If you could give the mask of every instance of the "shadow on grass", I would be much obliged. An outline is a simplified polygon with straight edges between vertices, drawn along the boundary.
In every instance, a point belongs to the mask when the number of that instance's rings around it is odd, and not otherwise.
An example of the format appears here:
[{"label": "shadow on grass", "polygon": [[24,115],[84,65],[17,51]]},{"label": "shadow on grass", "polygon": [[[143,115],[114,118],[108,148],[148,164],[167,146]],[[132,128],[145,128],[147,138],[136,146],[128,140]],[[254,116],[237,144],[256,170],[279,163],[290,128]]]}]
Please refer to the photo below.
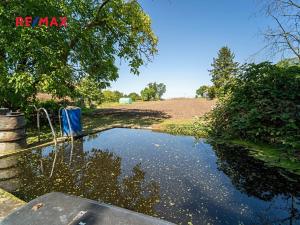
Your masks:
[{"label": "shadow on grass", "polygon": [[104,109],[97,109],[90,113],[85,113],[83,116],[83,122],[84,130],[88,131],[89,130],[98,127],[117,124],[124,125],[150,126],[151,125],[162,122],[167,119],[172,118],[164,112],[152,110],[128,109],[122,109],[106,108]]},{"label": "shadow on grass", "polygon": [[[163,122],[165,120],[170,118],[170,116],[163,112],[152,110],[126,109],[122,109],[107,108],[103,109],[97,109],[86,112],[84,112],[82,116],[83,132],[91,132],[95,129],[104,127],[112,125],[121,125],[144,126],[148,126],[159,123]],[[39,144],[53,140],[50,128],[46,120],[41,122],[41,142],[38,142],[38,131],[35,122],[29,123],[27,126],[27,143],[31,145]],[[56,119],[53,122],[54,129],[55,127],[57,137],[60,137],[60,132],[59,123]]]}]

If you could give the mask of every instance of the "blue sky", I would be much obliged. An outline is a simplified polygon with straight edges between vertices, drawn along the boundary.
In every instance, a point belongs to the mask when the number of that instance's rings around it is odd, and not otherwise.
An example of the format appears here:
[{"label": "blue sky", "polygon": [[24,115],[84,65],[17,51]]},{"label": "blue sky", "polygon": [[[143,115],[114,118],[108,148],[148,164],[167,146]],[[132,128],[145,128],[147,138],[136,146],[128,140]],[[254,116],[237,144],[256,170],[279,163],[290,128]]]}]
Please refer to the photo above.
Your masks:
[{"label": "blue sky", "polygon": [[112,83],[111,89],[120,91],[126,93],[135,92],[139,93],[149,82],[164,82],[168,88],[164,98],[181,97],[193,97],[197,88],[201,85],[206,84],[211,84],[208,70],[219,49],[226,44],[236,54],[236,60],[241,63],[250,62],[258,62],[269,59],[269,54],[263,53],[257,54],[266,44],[261,33],[267,26],[272,24],[272,21],[259,13],[261,8],[257,0],[145,0],[140,0],[142,6],[152,19],[152,27],[159,39],[158,54],[151,63],[141,68],[141,72],[138,77],[130,73],[129,69],[124,62],[118,64],[120,68],[119,72],[120,77],[117,81]]}]

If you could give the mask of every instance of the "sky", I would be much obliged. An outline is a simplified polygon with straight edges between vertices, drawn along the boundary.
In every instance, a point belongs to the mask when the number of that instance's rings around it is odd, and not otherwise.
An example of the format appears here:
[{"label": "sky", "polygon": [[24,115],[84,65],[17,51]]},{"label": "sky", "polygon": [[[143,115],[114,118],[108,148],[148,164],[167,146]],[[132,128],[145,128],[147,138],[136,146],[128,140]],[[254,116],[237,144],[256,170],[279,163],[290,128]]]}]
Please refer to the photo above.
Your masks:
[{"label": "sky", "polygon": [[196,90],[202,85],[211,85],[209,71],[211,64],[219,49],[223,46],[227,46],[235,53],[236,59],[239,63],[254,62],[259,62],[265,60],[270,60],[270,55],[261,51],[266,44],[263,37],[262,32],[268,25],[272,25],[272,21],[261,13],[261,6],[257,0],[140,0],[141,4],[145,12],[150,15],[152,22],[152,27],[159,40],[158,49],[158,53],[151,62],[141,68],[139,76],[131,74],[129,69],[125,62],[118,63],[120,77],[117,81],[112,83],[110,90],[118,90],[124,93],[136,92],[139,93],[150,82],[166,83],[167,91],[162,98],[189,97],[194,97]]}]

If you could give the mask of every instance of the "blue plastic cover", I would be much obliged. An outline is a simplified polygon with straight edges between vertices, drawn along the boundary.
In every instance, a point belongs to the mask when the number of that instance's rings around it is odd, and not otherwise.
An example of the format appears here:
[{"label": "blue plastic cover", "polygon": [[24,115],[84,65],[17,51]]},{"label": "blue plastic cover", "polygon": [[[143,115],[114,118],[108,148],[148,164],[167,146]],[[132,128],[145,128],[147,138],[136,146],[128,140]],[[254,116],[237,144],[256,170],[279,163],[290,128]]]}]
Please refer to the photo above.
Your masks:
[{"label": "blue plastic cover", "polygon": [[73,131],[73,135],[76,136],[81,135],[82,133],[81,114],[81,109],[79,108],[67,108],[66,111],[65,110],[62,110],[61,122],[62,126],[63,134],[65,136],[69,136],[71,135],[71,131],[70,131],[66,114],[66,112],[67,111],[70,120],[70,124]]}]

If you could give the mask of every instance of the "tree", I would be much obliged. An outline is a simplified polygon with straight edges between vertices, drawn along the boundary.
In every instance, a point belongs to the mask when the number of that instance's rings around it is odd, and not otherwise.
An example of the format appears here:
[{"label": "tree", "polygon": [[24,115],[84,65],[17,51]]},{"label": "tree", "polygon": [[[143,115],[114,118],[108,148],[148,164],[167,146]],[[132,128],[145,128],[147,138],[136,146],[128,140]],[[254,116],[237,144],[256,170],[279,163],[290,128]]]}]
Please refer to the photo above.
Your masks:
[{"label": "tree", "polygon": [[113,92],[114,96],[114,102],[118,102],[120,98],[124,97],[124,94],[123,93],[118,91],[115,91]]},{"label": "tree", "polygon": [[89,77],[84,77],[79,83],[78,87],[77,85],[77,90],[79,95],[86,103],[90,108],[92,106],[92,102],[95,101],[98,103],[101,103],[103,97],[101,91],[102,88],[99,84]]},{"label": "tree", "polygon": [[278,62],[276,65],[280,67],[287,67],[298,66],[299,68],[300,64],[300,60],[297,58],[286,58],[288,59],[284,59]]},{"label": "tree", "polygon": [[229,91],[230,89],[230,85],[234,79],[237,73],[238,69],[238,63],[233,60],[235,56],[227,46],[223,47],[219,50],[217,58],[214,58],[211,66],[214,67],[209,71],[212,77],[212,81],[216,89],[216,94],[218,97],[222,97],[226,95]]},{"label": "tree", "polygon": [[103,94],[103,98],[104,102],[118,102],[120,98],[124,96],[124,94],[118,91],[115,91],[105,90],[101,93]]},{"label": "tree", "polygon": [[154,95],[153,100],[160,100],[162,96],[166,91],[166,85],[162,83],[157,84],[156,82],[152,83],[149,83],[148,86],[149,88],[154,90],[155,94],[155,97]]},{"label": "tree", "polygon": [[154,83],[150,83],[149,82],[148,87],[151,91],[147,92],[150,93],[152,93],[151,98],[153,100],[157,100],[158,98],[158,89],[157,84],[155,81]]},{"label": "tree", "polygon": [[148,87],[147,87],[141,91],[141,96],[143,101],[146,101],[155,100],[156,93],[155,89]]},{"label": "tree", "polygon": [[156,100],[160,100],[162,96],[166,91],[166,85],[162,83],[157,84],[156,82],[152,83],[149,83],[146,88],[141,91],[141,96],[144,101]]},{"label": "tree", "polygon": [[216,87],[214,86],[212,86],[208,88],[207,93],[208,91],[208,96],[210,99],[214,99],[216,96]]},{"label": "tree", "polygon": [[127,96],[129,97],[134,101],[140,100],[141,98],[141,96],[134,92],[131,93]]},{"label": "tree", "polygon": [[[150,61],[157,51],[157,38],[151,28],[151,19],[143,10],[137,0],[102,0],[96,1],[92,0],[54,1],[50,0],[36,1],[29,5],[27,1],[11,1],[5,0],[0,2],[0,75],[0,106],[6,106],[16,109],[28,104],[34,99],[37,92],[42,90],[59,97],[74,95],[78,82],[84,77],[89,77],[95,82],[102,86],[108,86],[110,82],[118,78],[118,71],[115,63],[117,57],[127,60],[133,74],[139,74],[139,69],[146,61]],[[34,26],[39,19],[50,18],[54,17],[58,18],[63,16],[67,18],[67,27]],[[29,27],[22,26],[12,27],[16,16],[33,16]],[[42,18],[34,17],[38,15]]]},{"label": "tree", "polygon": [[208,92],[209,86],[205,85],[203,85],[199,87],[200,88],[196,90],[196,97],[204,97],[204,93]]},{"label": "tree", "polygon": [[160,84],[157,84],[157,98],[160,100],[165,92],[166,92],[166,85],[162,83],[158,83]]},{"label": "tree", "polygon": [[264,9],[266,15],[274,20],[276,25],[268,28],[264,34],[268,45],[275,54],[279,53],[283,54],[286,52],[290,52],[294,54],[300,60],[300,23],[299,19],[300,11],[300,4],[299,0],[265,0]]}]

